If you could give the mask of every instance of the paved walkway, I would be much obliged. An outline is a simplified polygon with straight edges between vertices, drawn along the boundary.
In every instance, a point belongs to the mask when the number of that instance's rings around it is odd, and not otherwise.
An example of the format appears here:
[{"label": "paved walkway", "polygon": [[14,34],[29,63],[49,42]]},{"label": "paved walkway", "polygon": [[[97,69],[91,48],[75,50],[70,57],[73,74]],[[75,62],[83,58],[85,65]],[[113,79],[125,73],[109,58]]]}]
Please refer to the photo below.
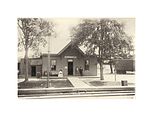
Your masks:
[{"label": "paved walkway", "polygon": [[[121,87],[121,80],[127,80],[129,85],[131,85],[135,84],[135,75],[117,75],[115,80],[115,76],[114,74],[110,74],[108,75],[104,75],[104,80],[102,80],[100,81],[102,82],[107,82],[107,85],[106,84],[102,86],[112,86],[113,86],[117,85],[116,86],[120,85]],[[75,89],[76,88],[84,88],[82,87],[87,88],[92,88],[97,87],[93,85],[89,82],[92,82],[100,80],[99,77],[97,76],[93,77],[95,76],[84,76],[80,77],[82,76],[77,77],[73,76],[74,77],[68,77],[69,81],[71,82]]]},{"label": "paved walkway", "polygon": [[[93,88],[96,86],[92,86],[90,83],[91,81],[95,81],[99,80],[99,77],[98,76],[92,77],[94,76],[81,76],[83,77],[79,76],[69,76],[67,77],[74,87],[75,88]],[[129,84],[130,83],[133,83],[134,85],[135,81],[135,75],[116,75],[116,81],[115,79],[115,75],[113,74],[107,74],[109,75],[104,75],[104,79],[103,82],[109,82],[109,86],[111,86],[111,82],[120,82],[121,84],[121,80],[127,80]],[[39,81],[44,79],[30,78],[30,80],[35,81]],[[24,79],[18,79],[18,82],[20,82],[24,81]],[[112,84],[113,86],[113,83]]]},{"label": "paved walkway", "polygon": [[79,88],[84,88],[82,87],[87,88],[88,88],[92,87],[82,81],[82,80],[78,78],[80,77],[68,77],[69,81],[71,82],[74,87]]}]

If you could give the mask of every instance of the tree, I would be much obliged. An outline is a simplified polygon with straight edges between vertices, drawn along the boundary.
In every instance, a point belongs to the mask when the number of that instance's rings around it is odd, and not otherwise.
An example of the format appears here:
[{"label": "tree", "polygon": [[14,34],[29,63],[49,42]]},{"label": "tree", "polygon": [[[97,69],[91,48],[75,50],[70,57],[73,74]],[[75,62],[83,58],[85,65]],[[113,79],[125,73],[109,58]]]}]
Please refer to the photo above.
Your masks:
[{"label": "tree", "polygon": [[45,40],[45,36],[51,36],[51,35],[53,31],[53,24],[50,22],[46,20],[38,18],[19,18],[17,19],[18,31],[18,48],[23,48],[25,52],[25,58],[24,56],[25,62],[25,81],[28,81],[28,53],[29,49],[33,49],[31,50],[38,52],[39,50],[40,45],[41,45],[45,46],[47,43],[46,38]]},{"label": "tree", "polygon": [[104,19],[84,19],[81,23],[74,28],[73,27],[72,38],[73,44],[77,44],[79,46],[84,46],[86,49],[86,53],[89,54],[95,55],[97,56],[97,60],[100,66],[100,79],[102,80],[104,79],[103,72],[103,64],[104,60],[111,60],[113,59],[122,57],[127,56],[127,50],[130,50],[131,46],[131,38],[128,36],[127,35],[124,30],[124,25],[118,22],[116,21],[118,20]]}]

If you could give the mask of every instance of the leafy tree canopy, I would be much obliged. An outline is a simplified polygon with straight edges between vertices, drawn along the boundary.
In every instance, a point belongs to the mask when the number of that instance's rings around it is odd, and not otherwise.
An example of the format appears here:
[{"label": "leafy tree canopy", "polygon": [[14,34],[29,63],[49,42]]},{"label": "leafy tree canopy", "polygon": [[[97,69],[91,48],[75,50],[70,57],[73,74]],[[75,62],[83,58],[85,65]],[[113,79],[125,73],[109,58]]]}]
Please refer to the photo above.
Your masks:
[{"label": "leafy tree canopy", "polygon": [[132,44],[132,38],[125,33],[124,29],[124,25],[120,23],[116,20],[108,19],[84,19],[79,25],[74,28],[73,27],[72,38],[73,43],[79,45],[79,46],[83,45],[86,49],[86,53],[91,55],[92,54],[98,54],[98,58],[102,60],[102,59],[121,58],[128,58],[130,54],[130,52],[133,48]]},{"label": "leafy tree canopy", "polygon": [[53,29],[54,25],[52,23],[45,19],[37,18],[18,18],[18,24],[17,22],[18,26],[18,46],[19,50],[24,48],[25,50],[31,48],[29,49],[33,49],[32,50],[37,52],[39,50],[39,46],[42,44],[44,47],[47,43],[47,42],[45,38],[47,36],[52,36],[50,35],[54,32]]}]

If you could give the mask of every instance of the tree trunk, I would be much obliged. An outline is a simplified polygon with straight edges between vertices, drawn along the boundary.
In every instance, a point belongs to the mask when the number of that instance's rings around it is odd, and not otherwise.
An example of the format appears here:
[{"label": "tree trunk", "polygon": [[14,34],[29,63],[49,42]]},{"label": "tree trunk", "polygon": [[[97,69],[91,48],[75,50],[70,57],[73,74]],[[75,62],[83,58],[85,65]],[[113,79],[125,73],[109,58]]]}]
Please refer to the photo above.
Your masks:
[{"label": "tree trunk", "polygon": [[28,48],[26,48],[25,51],[25,81],[28,81]]},{"label": "tree trunk", "polygon": [[99,44],[99,55],[98,62],[100,66],[100,80],[104,80],[103,71],[103,66],[102,53],[100,46]]},{"label": "tree trunk", "polygon": [[103,62],[101,60],[99,64],[100,64],[100,80],[104,80],[103,71]]},{"label": "tree trunk", "polygon": [[113,74],[113,69],[112,62],[110,62],[110,66],[111,74]]}]

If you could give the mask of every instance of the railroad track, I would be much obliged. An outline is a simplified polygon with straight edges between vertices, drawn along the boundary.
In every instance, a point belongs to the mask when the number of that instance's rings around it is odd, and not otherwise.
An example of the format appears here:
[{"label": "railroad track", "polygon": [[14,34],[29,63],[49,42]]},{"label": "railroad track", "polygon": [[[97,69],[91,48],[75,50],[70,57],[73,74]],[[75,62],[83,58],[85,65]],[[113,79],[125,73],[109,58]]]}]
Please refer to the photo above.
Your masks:
[{"label": "railroad track", "polygon": [[41,89],[18,89],[18,97],[29,98],[58,98],[75,97],[100,97],[117,96],[134,96],[135,94],[135,87],[130,87],[126,86],[124,87],[113,87],[97,88],[79,88],[63,89],[53,89],[49,88]]}]

